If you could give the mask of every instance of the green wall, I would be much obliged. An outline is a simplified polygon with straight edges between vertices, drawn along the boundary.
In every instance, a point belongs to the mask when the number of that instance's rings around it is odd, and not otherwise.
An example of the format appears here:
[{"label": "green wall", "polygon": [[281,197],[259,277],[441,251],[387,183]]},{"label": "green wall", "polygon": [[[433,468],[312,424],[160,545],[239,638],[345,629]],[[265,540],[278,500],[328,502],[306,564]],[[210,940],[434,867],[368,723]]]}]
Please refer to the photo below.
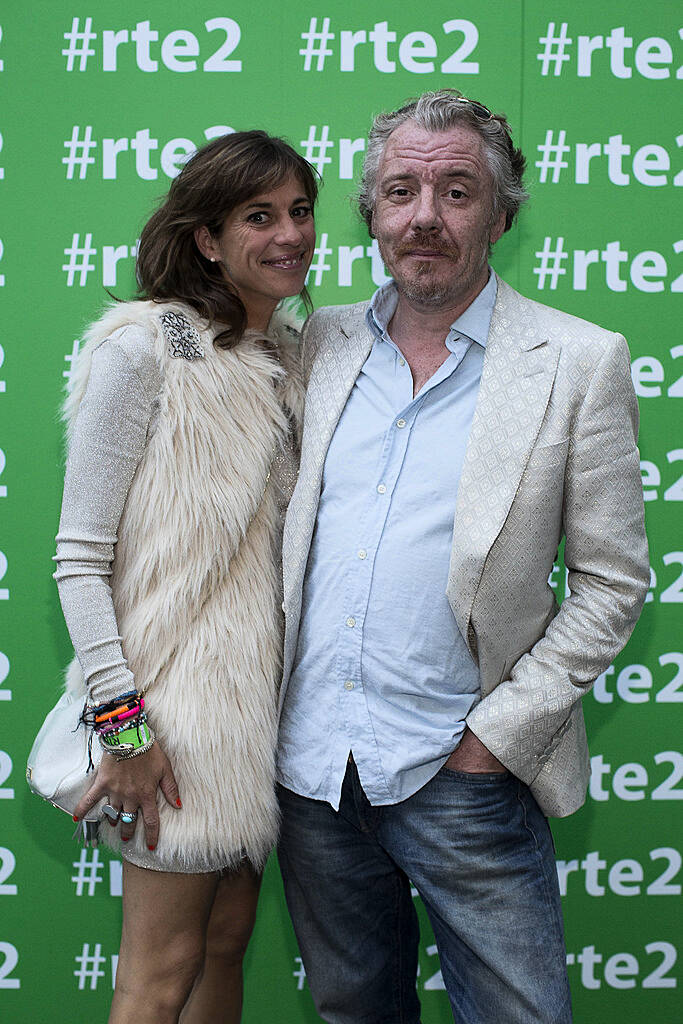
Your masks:
[{"label": "green wall", "polygon": [[[683,287],[683,243],[673,218],[673,199],[683,182],[683,137],[677,117],[683,47],[674,5],[503,0],[417,5],[331,0],[321,6],[300,0],[274,5],[204,0],[186,7],[154,1],[67,5],[41,0],[28,8],[7,4],[0,15],[0,199],[0,447],[0,1018],[10,1024],[48,1020],[76,1024],[106,1020],[120,924],[120,864],[105,851],[80,853],[66,817],[29,794],[23,778],[26,753],[45,713],[56,698],[70,649],[51,575],[63,466],[58,410],[76,339],[111,291],[124,298],[132,293],[135,242],[141,226],[191,147],[220,131],[260,127],[285,135],[325,176],[318,218],[319,246],[309,280],[315,305],[364,299],[382,278],[382,266],[367,253],[371,242],[348,202],[371,115],[431,87],[454,86],[508,116],[528,158],[532,200],[517,226],[496,248],[493,265],[511,284],[532,297],[624,333],[630,343],[641,410],[641,444],[653,587],[633,639],[585,701],[593,765],[590,795],[582,811],[554,826],[564,898],[569,969],[577,1022],[673,1024],[680,1020],[677,951],[681,896],[680,816],[683,764],[680,748],[683,657],[680,648],[683,554],[675,532],[683,499],[683,440],[680,431],[683,361],[677,304]],[[277,868],[270,862],[247,966],[246,1023],[316,1021],[282,898]],[[426,1024],[451,1020],[431,933],[424,920],[419,985]],[[564,597],[564,571],[560,563],[552,581]]]}]

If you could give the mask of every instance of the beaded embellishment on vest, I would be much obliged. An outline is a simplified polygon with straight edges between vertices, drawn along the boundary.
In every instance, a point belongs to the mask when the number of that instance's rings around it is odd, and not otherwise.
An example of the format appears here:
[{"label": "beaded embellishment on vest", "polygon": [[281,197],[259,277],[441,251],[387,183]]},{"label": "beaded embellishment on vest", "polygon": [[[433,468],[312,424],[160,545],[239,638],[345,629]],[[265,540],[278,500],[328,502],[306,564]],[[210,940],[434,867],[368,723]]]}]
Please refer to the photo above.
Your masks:
[{"label": "beaded embellishment on vest", "polygon": [[166,338],[169,344],[169,353],[174,358],[183,358],[190,361],[204,357],[204,352],[200,342],[199,333],[189,320],[181,314],[171,311],[164,311],[159,318]]}]

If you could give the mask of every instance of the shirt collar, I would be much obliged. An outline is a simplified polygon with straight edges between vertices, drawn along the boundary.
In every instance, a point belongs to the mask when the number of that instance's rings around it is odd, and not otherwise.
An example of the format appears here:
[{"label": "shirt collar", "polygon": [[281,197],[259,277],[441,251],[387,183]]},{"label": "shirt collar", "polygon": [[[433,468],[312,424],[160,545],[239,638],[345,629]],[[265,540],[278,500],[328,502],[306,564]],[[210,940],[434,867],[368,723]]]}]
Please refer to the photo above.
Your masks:
[{"label": "shirt collar", "polygon": [[[488,281],[484,288],[461,315],[452,323],[445,343],[450,350],[458,337],[465,337],[476,342],[485,348],[492,315],[497,295],[497,282],[496,275],[490,271]],[[398,290],[394,281],[390,280],[375,292],[366,314],[366,319],[369,327],[377,339],[383,340],[398,302]]]}]

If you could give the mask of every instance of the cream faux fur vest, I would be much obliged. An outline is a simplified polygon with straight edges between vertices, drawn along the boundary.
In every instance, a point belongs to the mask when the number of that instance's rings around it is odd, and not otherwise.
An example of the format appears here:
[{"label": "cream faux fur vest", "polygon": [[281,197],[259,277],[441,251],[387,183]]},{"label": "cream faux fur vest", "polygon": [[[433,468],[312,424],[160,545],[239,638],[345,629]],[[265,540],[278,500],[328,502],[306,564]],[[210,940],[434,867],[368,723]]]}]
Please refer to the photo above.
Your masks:
[{"label": "cream faux fur vest", "polygon": [[[132,323],[145,327],[162,381],[153,408],[146,446],[126,500],[116,543],[111,588],[124,655],[145,697],[150,723],[172,764],[183,801],[183,811],[173,811],[158,793],[161,819],[160,840],[154,855],[147,851],[141,826],[123,852],[128,860],[162,870],[199,872],[235,866],[244,854],[261,868],[277,835],[277,811],[273,788],[277,688],[280,672],[281,625],[279,552],[282,504],[293,477],[289,413],[298,421],[302,404],[296,332],[286,318],[275,314],[268,333],[280,358],[274,357],[262,335],[250,332],[230,351],[214,347],[212,329],[184,304],[139,302],[114,306],[88,331],[64,413],[72,425],[86,388],[93,350],[118,329]],[[201,356],[187,359],[174,341],[173,322],[190,341],[189,356],[197,342]],[[82,673],[75,666],[69,673],[69,687],[83,690]],[[104,840],[118,849],[117,831],[102,826]]]}]

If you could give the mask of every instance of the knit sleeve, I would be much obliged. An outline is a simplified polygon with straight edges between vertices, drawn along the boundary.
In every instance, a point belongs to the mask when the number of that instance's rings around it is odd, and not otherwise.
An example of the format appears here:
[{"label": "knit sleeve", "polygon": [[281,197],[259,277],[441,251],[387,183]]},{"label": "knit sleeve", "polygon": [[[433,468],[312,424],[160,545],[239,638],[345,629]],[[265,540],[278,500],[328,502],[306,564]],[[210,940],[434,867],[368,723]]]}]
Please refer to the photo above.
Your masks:
[{"label": "knit sleeve", "polygon": [[[150,356],[150,340],[143,328],[132,326],[119,331],[94,352],[87,388],[78,412],[68,457],[57,545],[55,577],[67,627],[85,678],[90,703],[101,703],[135,687],[135,681],[125,661],[109,584],[119,524],[133,476],[143,455],[158,385]],[[139,358],[141,349],[148,358]]]}]

